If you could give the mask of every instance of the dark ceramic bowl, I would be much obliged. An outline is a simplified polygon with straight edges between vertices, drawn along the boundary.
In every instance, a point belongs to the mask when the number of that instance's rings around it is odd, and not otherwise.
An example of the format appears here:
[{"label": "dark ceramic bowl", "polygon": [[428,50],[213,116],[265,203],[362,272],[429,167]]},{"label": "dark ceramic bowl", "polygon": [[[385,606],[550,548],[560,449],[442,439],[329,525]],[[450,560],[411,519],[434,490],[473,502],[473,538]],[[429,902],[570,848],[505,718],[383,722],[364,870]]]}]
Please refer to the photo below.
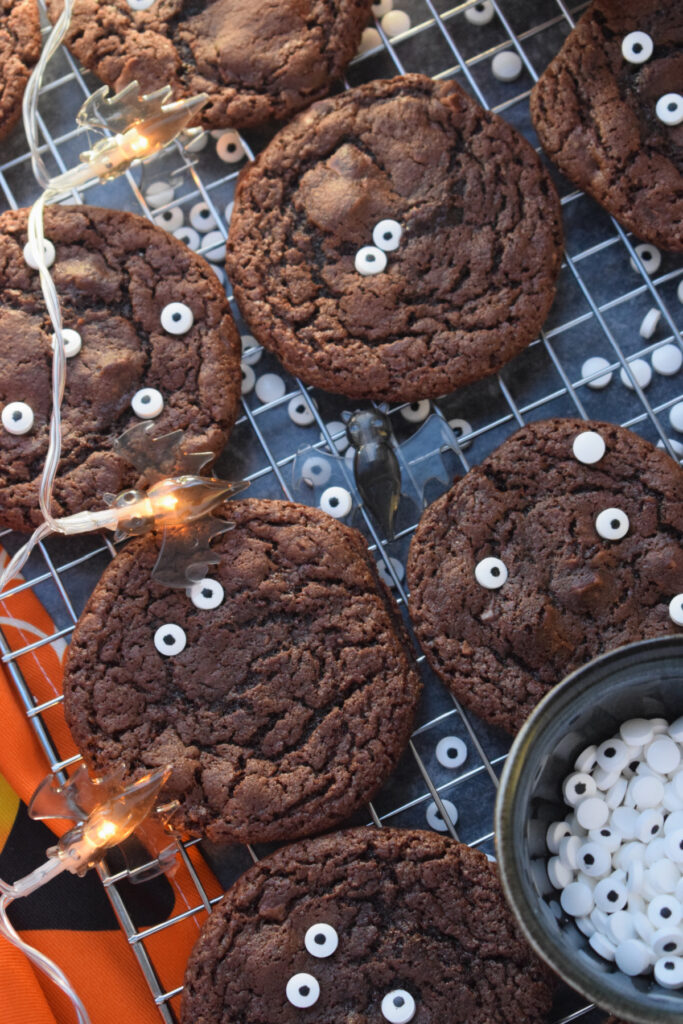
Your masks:
[{"label": "dark ceramic bowl", "polygon": [[588,999],[635,1024],[680,1024],[683,1019],[683,990],[667,990],[655,983],[652,976],[630,977],[594,953],[586,938],[560,908],[558,891],[553,888],[546,874],[547,851],[545,837],[548,825],[570,813],[562,801],[561,784],[583,748],[613,736],[622,722],[633,717],[666,717],[670,722],[683,715],[683,636],[671,636],[632,644],[600,657],[568,676],[539,703],[517,736],[506,761],[496,805],[496,841],[499,865],[506,896],[531,945],[556,973]]}]

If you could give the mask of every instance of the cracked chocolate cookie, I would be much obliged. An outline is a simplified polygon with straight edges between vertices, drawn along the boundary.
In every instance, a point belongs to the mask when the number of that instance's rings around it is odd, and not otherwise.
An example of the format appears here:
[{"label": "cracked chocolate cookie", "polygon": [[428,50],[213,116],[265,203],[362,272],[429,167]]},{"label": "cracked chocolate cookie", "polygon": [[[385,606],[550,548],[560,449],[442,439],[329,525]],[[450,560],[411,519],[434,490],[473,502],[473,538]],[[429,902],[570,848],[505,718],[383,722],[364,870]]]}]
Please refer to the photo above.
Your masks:
[{"label": "cracked chocolate cookie", "polygon": [[486,720],[514,733],[543,695],[566,674],[601,653],[635,640],[680,632],[681,612],[669,602],[683,591],[683,469],[665,453],[629,431],[614,425],[570,419],[537,422],[520,430],[425,511],[411,545],[407,568],[412,622],[431,666],[462,703]]},{"label": "cracked chocolate cookie", "polygon": [[373,82],[316,104],[283,129],[240,177],[231,221],[227,263],[238,304],[256,339],[277,354],[287,369],[310,384],[351,397],[409,401],[443,394],[495,371],[536,337],[553,300],[562,247],[559,201],[547,173],[529,144],[500,118],[478,107],[454,82],[435,82],[419,74]]},{"label": "cracked chocolate cookie", "polygon": [[[223,288],[206,262],[160,228],[133,214],[85,206],[55,206],[45,209],[45,229],[52,274],[62,305],[67,361],[66,386],[62,408],[62,456],[54,493],[54,514],[63,515],[102,506],[102,495],[136,485],[139,475],[112,450],[112,442],[134,423],[147,419],[154,423],[153,436],[184,429],[187,450],[221,452],[235,419],[241,390],[240,343]],[[48,446],[51,399],[52,330],[37,275],[25,258],[27,210],[5,212],[0,219],[0,525],[26,531],[42,521],[38,506],[38,488]]]},{"label": "cracked chocolate cookie", "polygon": [[553,977],[527,946],[504,900],[496,869],[482,854],[445,837],[422,831],[363,828],[346,831],[285,847],[248,870],[229,891],[206,923],[188,963],[181,1018],[184,1024],[255,1024],[317,1020],[332,1024],[379,1022],[465,1022],[474,1024],[543,1024],[550,1008]]},{"label": "cracked chocolate cookie", "polygon": [[21,116],[23,93],[30,74],[40,54],[41,42],[39,13],[36,0],[0,0],[0,139],[7,136]]},{"label": "cracked chocolate cookie", "polygon": [[[176,99],[206,91],[209,102],[199,115],[202,125],[212,129],[228,126],[241,129],[256,127],[273,119],[284,120],[313,101],[327,94],[357,50],[362,31],[370,17],[372,0],[208,0],[76,0],[67,45],[83,63],[116,91],[137,79],[144,93],[153,91],[168,82]],[[63,8],[63,0],[48,0],[49,15],[55,20]]]},{"label": "cracked chocolate cookie", "polygon": [[531,108],[533,122],[545,151],[571,181],[587,192],[634,235],[668,250],[683,251],[683,6],[679,0],[595,0],[532,91]]},{"label": "cracked chocolate cookie", "polygon": [[361,535],[316,509],[278,501],[253,500],[229,504],[226,513],[235,526],[212,546],[221,558],[210,577],[187,592],[170,591],[149,580],[159,550],[153,536],[130,543],[107,568],[74,632],[65,672],[65,712],[75,740],[89,765],[99,773],[123,767],[129,777],[168,763],[174,768],[164,794],[180,802],[174,821],[182,830],[218,841],[256,842],[288,839],[335,827],[371,798],[392,770],[409,737],[420,685],[398,610],[380,579]]}]

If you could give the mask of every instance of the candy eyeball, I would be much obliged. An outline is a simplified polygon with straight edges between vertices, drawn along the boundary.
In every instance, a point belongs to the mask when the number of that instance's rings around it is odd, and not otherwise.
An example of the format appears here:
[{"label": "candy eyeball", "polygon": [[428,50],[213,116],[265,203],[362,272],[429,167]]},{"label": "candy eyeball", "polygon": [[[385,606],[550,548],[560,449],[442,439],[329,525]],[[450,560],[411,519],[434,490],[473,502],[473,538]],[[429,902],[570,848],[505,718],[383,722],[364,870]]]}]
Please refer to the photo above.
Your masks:
[{"label": "candy eyeball", "polygon": [[318,1000],[320,993],[320,987],[316,978],[306,972],[302,972],[292,976],[287,983],[286,988],[286,996],[289,1002],[294,1006],[298,1008],[308,1008],[314,1005]]},{"label": "candy eyeball", "polygon": [[363,246],[357,253],[355,257],[355,267],[358,273],[364,276],[379,274],[385,270],[387,265],[387,258],[384,252],[375,246]]},{"label": "candy eyeball", "polygon": [[392,1024],[406,1024],[413,1019],[416,1011],[416,1004],[414,999],[410,993],[405,990],[397,989],[386,994],[382,1000],[381,1007],[381,1012],[384,1019]]},{"label": "candy eyeball", "polygon": [[620,540],[628,533],[630,524],[628,517],[625,512],[617,508],[608,508],[599,513],[595,521],[595,527],[600,537],[607,540]]},{"label": "candy eyeball", "polygon": [[177,302],[173,302],[164,307],[161,312],[160,318],[163,329],[169,333],[179,335],[187,333],[193,325],[194,321],[193,314],[190,308],[183,303]]},{"label": "candy eyeball", "polygon": [[304,941],[307,951],[313,956],[319,958],[325,958],[331,956],[336,950],[338,946],[338,936],[336,931],[331,925],[324,923],[317,923],[308,928],[305,935]]},{"label": "candy eyeball", "polygon": [[169,624],[161,625],[155,632],[154,637],[154,643],[157,650],[160,654],[168,657],[181,653],[185,648],[187,641],[186,635],[183,629],[176,624]]},{"label": "candy eyeball", "polygon": [[1,416],[2,424],[6,431],[12,434],[19,436],[27,433],[32,429],[34,422],[34,416],[33,411],[27,403],[16,401],[7,404],[2,410]]},{"label": "candy eyeball", "polygon": [[635,64],[645,63],[652,55],[654,47],[652,38],[646,33],[642,31],[633,31],[624,37],[621,48],[624,59],[630,63]]},{"label": "candy eyeball", "polygon": [[669,604],[669,613],[670,617],[675,624],[683,626],[683,594],[678,594],[672,598]]},{"label": "candy eyeball", "polygon": [[204,610],[209,610],[217,608],[224,601],[224,589],[219,581],[207,577],[196,582],[189,588],[188,592],[193,605],[199,609]]},{"label": "candy eyeball", "polygon": [[599,433],[592,431],[583,431],[574,438],[572,449],[574,457],[580,462],[587,465],[594,464],[602,459],[606,451],[606,446],[604,440]]},{"label": "candy eyeball", "polygon": [[373,229],[373,242],[376,247],[386,252],[394,251],[398,248],[402,235],[402,227],[397,221],[390,219],[386,219],[379,222]]},{"label": "candy eyeball", "polygon": [[668,93],[659,98],[656,105],[656,115],[660,121],[669,126],[676,126],[683,122],[683,95],[676,93]]},{"label": "candy eyeball", "polygon": [[478,562],[475,568],[475,577],[478,583],[487,589],[498,589],[503,586],[508,577],[508,572],[506,566],[500,559],[493,557],[487,557]]}]

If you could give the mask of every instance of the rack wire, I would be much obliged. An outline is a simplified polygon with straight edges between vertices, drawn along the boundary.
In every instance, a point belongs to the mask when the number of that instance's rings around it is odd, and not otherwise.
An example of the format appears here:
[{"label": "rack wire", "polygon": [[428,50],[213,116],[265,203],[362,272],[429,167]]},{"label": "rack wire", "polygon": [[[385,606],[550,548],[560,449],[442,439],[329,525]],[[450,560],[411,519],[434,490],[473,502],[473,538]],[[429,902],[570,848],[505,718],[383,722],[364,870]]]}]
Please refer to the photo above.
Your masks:
[{"label": "rack wire", "polygon": [[[636,359],[649,360],[655,350],[668,343],[681,348],[683,265],[667,254],[650,277],[634,249],[637,243],[589,199],[553,172],[561,196],[567,244],[555,305],[539,338],[498,375],[430,403],[430,411],[458,424],[460,473],[468,471],[522,424],[558,414],[606,419],[626,426],[681,458],[683,437],[669,426],[668,411],[683,398],[683,374],[654,376],[648,388],[640,387],[629,364]],[[344,85],[419,70],[439,79],[454,78],[484,105],[505,117],[539,148],[527,114],[530,88],[562,43],[587,3],[567,4],[562,0],[492,0],[495,16],[489,24],[475,27],[464,14],[477,0],[453,4],[445,0],[395,0],[411,16],[412,28],[391,40],[377,22],[378,44],[351,62]],[[370,806],[364,820],[375,826],[435,827],[493,856],[492,814],[496,785],[510,740],[466,712],[430,672],[418,649],[425,694],[410,745],[392,778]],[[253,497],[291,498],[292,467],[298,448],[307,443],[330,449],[344,437],[338,420],[346,400],[307,387],[283,371],[273,356],[255,346],[245,357],[256,373],[277,372],[287,384],[284,398],[262,404],[251,391],[243,396],[242,412],[217,470],[250,479]],[[1,657],[55,775],[62,780],[76,758],[65,758],[53,743],[45,716],[61,697],[39,704],[22,674],[22,659],[39,647],[68,638],[88,596],[115,549],[109,541],[86,537],[43,542],[26,567],[25,581],[14,586],[5,596],[31,587],[53,616],[55,632],[14,649],[0,632]],[[222,164],[211,143],[197,154],[175,153],[175,164],[153,164],[152,173],[174,186],[174,198],[162,207],[150,205],[149,172],[131,173],[106,188],[96,184],[70,199],[141,212],[158,222],[177,205],[186,212],[197,202],[205,201],[225,239],[236,178],[243,163]],[[135,953],[163,1022],[175,1023],[182,978],[163,986],[160,966],[148,948],[149,938],[191,916],[200,924],[213,905],[186,852],[196,841],[178,844],[178,856],[194,884],[197,900],[182,913],[146,927],[136,925],[122,885],[131,873],[102,865],[100,875],[122,929]],[[42,94],[40,123],[45,159],[55,172],[73,165],[83,144],[83,129],[73,127],[76,110],[99,83],[62,50]],[[28,206],[38,196],[24,141],[18,129],[8,143],[0,169],[0,207]],[[361,527],[404,613],[407,599],[402,569],[416,521],[407,526],[388,544],[362,510]],[[203,850],[226,888],[262,850],[255,848],[221,851],[204,845]],[[553,1024],[597,1024],[605,1015],[565,988],[556,1001]],[[446,736],[456,736],[467,744],[467,760],[457,769],[444,768],[435,756],[436,744]],[[502,83],[493,76],[490,63],[497,52],[511,49],[521,57],[522,73],[513,83]],[[304,400],[313,415],[313,424],[304,430],[290,422],[286,407],[295,396]],[[645,341],[637,328],[652,307],[662,313],[655,336]],[[411,432],[403,406],[389,410],[397,437]],[[581,373],[584,361],[595,354],[606,358],[610,366],[587,377]],[[246,161],[264,140],[243,138]],[[590,387],[608,372],[614,377],[604,390]],[[6,532],[1,539],[10,551],[21,539]],[[225,282],[238,326],[247,334]]]}]

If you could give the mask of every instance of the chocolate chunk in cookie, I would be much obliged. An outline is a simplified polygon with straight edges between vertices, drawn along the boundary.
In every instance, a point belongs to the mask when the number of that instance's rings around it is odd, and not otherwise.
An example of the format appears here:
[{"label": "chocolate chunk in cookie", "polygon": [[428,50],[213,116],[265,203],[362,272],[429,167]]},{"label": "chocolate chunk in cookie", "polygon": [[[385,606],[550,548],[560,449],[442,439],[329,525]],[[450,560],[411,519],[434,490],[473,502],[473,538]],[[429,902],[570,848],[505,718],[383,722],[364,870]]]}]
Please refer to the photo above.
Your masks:
[{"label": "chocolate chunk in cookie", "polygon": [[23,93],[30,74],[39,57],[41,46],[40,19],[36,0],[0,0],[0,139],[7,136],[21,116]]},{"label": "chocolate chunk in cookie", "polygon": [[669,611],[670,600],[683,591],[683,469],[667,455],[628,430],[609,424],[559,418],[535,423],[520,430],[424,512],[410,548],[407,572],[410,588],[410,614],[430,664],[463,704],[488,721],[515,732],[541,697],[570,671],[602,653],[632,641],[680,632]]},{"label": "chocolate chunk in cookie", "polygon": [[536,337],[553,300],[562,247],[559,201],[547,173],[530,145],[499,117],[483,110],[453,82],[435,82],[419,74],[373,82],[316,104],[281,131],[240,178],[231,221],[227,265],[238,303],[256,339],[276,353],[287,369],[310,384],[352,397],[409,401],[440,395],[495,371]]},{"label": "chocolate chunk in cookie", "polygon": [[[112,448],[112,443],[132,424],[149,419],[154,437],[179,429],[186,431],[185,447],[190,451],[221,452],[235,420],[241,391],[240,343],[223,289],[209,266],[180,242],[142,217],[128,213],[85,206],[54,206],[45,211],[45,235],[55,253],[51,273],[61,300],[67,358],[66,388],[62,408],[62,456],[54,492],[54,515],[63,515],[102,506],[102,494],[135,486],[139,476]],[[48,446],[51,397],[52,328],[36,273],[24,256],[28,210],[7,212],[0,217],[0,438],[0,525],[26,531],[42,521],[38,506],[38,488]]]},{"label": "chocolate chunk in cookie", "polygon": [[525,943],[504,900],[496,869],[482,854],[441,835],[414,830],[364,828],[339,833],[285,847],[247,871],[214,910],[198,940],[188,965],[181,1020],[186,1024],[276,1024],[310,1019],[328,1023],[425,1021],[476,1024],[543,1024],[550,1007],[553,984],[550,974]]},{"label": "chocolate chunk in cookie", "polygon": [[227,513],[236,526],[212,546],[221,559],[208,578],[186,593],[167,590],[149,580],[159,549],[154,537],[129,544],[108,567],[75,629],[65,672],[65,713],[73,735],[88,764],[99,773],[122,767],[130,777],[169,763],[174,768],[165,795],[180,802],[173,821],[183,830],[215,840],[249,842],[279,840],[319,832],[337,825],[372,797],[394,767],[409,737],[420,686],[398,610],[381,581],[361,535],[316,509],[277,501],[231,502]]},{"label": "chocolate chunk in cookie", "polygon": [[595,0],[533,89],[531,100],[532,120],[545,151],[571,181],[593,197],[624,226],[640,238],[672,251],[683,251],[683,4],[678,0]]},{"label": "chocolate chunk in cookie", "polygon": [[[137,79],[143,92],[151,92],[168,82],[176,99],[206,91],[210,100],[199,116],[203,125],[213,129],[228,126],[242,129],[255,127],[273,119],[285,119],[328,92],[355,53],[363,30],[370,17],[371,0],[153,0],[147,3],[130,3],[126,0],[76,0],[67,44],[80,61],[116,91]],[[63,0],[48,0],[49,14],[54,20],[62,10]]]}]

